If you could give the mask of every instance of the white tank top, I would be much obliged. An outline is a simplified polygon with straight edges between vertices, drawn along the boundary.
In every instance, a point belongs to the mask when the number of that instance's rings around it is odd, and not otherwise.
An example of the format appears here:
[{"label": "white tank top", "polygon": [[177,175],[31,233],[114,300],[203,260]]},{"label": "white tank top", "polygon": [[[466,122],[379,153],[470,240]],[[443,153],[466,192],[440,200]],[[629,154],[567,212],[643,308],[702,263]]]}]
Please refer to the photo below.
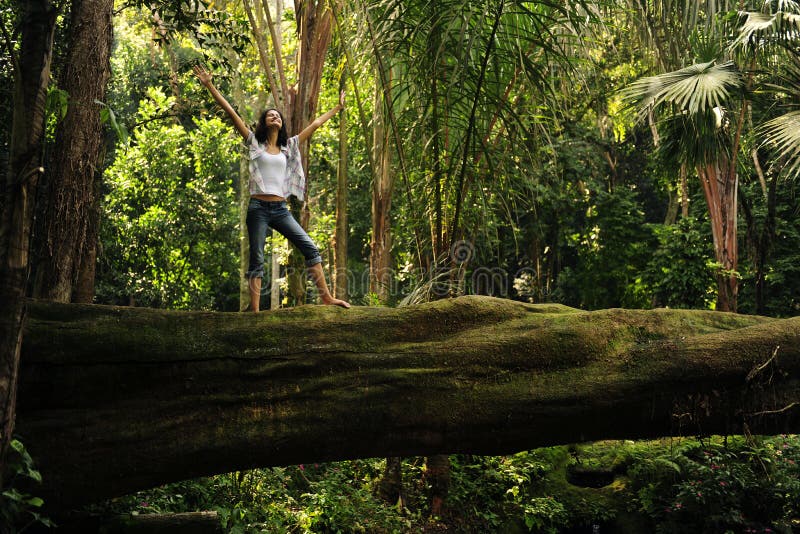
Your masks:
[{"label": "white tank top", "polygon": [[283,153],[275,154],[271,154],[264,150],[257,159],[257,163],[263,183],[263,187],[259,187],[260,184],[255,183],[252,179],[250,185],[250,195],[264,194],[285,197],[284,184],[286,180],[286,158]]}]

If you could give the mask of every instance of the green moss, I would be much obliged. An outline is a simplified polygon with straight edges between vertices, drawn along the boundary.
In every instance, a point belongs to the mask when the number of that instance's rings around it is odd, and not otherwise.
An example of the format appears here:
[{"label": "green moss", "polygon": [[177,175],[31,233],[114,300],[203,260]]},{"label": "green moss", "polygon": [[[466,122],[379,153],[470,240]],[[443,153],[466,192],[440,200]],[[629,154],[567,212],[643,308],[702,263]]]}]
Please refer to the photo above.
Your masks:
[{"label": "green moss", "polygon": [[567,467],[575,462],[577,448],[571,447],[548,448],[558,452],[550,454],[548,459],[550,467],[544,477],[532,485],[530,493],[537,496],[551,497],[563,505],[569,518],[565,528],[586,527],[591,531],[592,525],[607,524],[617,517],[617,511],[626,498],[624,489],[624,485],[612,485],[601,488],[585,488],[572,485],[567,481]]}]

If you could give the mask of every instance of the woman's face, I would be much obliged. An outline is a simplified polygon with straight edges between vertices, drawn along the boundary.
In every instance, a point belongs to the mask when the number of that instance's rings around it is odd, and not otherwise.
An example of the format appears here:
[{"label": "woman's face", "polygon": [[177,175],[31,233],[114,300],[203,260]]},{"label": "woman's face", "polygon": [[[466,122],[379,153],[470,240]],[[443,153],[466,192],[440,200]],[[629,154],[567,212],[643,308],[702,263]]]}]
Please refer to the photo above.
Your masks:
[{"label": "woman's face", "polygon": [[266,113],[265,122],[267,127],[273,127],[280,128],[282,125],[282,120],[280,115],[277,110],[268,110]]}]

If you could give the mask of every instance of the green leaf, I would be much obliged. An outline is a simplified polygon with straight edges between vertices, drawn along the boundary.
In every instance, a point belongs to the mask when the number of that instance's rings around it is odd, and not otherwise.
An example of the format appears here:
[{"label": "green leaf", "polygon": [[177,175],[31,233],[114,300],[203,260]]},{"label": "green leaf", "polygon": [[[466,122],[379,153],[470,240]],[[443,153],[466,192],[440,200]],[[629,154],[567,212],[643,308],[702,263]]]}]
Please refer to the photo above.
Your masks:
[{"label": "green leaf", "polygon": [[35,507],[40,507],[44,504],[44,500],[38,497],[31,497],[24,501],[28,504]]},{"label": "green leaf", "polygon": [[37,470],[32,468],[28,470],[27,476],[36,481],[41,483],[42,482],[42,478],[41,473]]},{"label": "green leaf", "polygon": [[15,451],[21,455],[23,455],[25,451],[24,445],[18,440],[14,439],[13,439],[10,444],[10,445]]},{"label": "green leaf", "polygon": [[25,496],[16,489],[12,488],[2,492],[2,495],[15,502],[24,502]]},{"label": "green leaf", "polygon": [[116,120],[116,115],[110,106],[96,99],[95,98],[95,103],[103,106],[100,113],[102,123],[110,125],[117,136],[124,146],[128,144],[129,136],[127,128]]},{"label": "green leaf", "polygon": [[51,87],[47,94],[46,108],[49,114],[56,114],[61,121],[67,114],[69,101],[69,93],[55,87]]}]

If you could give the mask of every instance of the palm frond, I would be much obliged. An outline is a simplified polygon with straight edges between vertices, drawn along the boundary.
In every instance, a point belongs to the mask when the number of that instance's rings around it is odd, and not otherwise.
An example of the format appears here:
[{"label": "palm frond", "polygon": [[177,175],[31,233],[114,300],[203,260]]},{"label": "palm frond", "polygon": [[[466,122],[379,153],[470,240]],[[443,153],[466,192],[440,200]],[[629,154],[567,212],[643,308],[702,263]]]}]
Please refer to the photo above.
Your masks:
[{"label": "palm frond", "polygon": [[792,111],[771,120],[762,125],[759,129],[765,137],[765,144],[771,144],[776,151],[777,159],[786,161],[785,171],[791,176],[800,176],[800,111]]},{"label": "palm frond", "polygon": [[765,8],[769,8],[772,7],[773,11],[800,12],[800,3],[793,0],[767,0],[765,3]]},{"label": "palm frond", "polygon": [[694,114],[723,106],[725,101],[742,86],[742,79],[734,63],[729,61],[719,64],[714,61],[692,65],[680,70],[638,80],[621,91],[620,95],[623,100],[639,107],[640,114],[646,114],[649,106],[659,106],[665,103],[672,103],[679,109]]},{"label": "palm frond", "polygon": [[777,9],[773,11],[768,3],[764,12],[740,12],[740,23],[738,34],[728,47],[732,50],[740,48],[745,51],[760,47],[776,45],[796,45],[800,37],[800,6],[795,2],[778,2]]}]

